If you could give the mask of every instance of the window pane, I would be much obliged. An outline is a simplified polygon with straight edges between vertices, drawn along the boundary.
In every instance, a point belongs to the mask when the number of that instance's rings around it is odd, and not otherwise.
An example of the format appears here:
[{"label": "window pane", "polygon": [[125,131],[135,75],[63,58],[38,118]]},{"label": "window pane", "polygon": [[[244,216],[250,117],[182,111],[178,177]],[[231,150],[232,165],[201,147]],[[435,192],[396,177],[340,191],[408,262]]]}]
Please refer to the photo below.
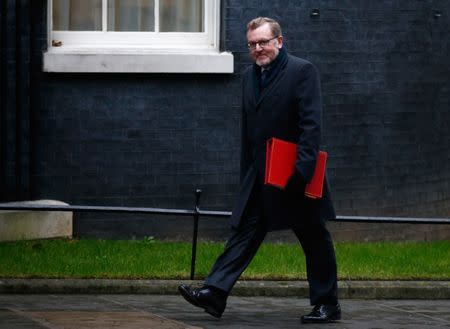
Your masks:
[{"label": "window pane", "polygon": [[154,0],[108,0],[108,31],[154,31]]},{"label": "window pane", "polygon": [[203,0],[160,0],[160,32],[204,32],[203,19],[204,5]]},{"label": "window pane", "polygon": [[64,31],[70,30],[71,31],[101,31],[102,27],[102,0],[53,0],[53,30]]}]

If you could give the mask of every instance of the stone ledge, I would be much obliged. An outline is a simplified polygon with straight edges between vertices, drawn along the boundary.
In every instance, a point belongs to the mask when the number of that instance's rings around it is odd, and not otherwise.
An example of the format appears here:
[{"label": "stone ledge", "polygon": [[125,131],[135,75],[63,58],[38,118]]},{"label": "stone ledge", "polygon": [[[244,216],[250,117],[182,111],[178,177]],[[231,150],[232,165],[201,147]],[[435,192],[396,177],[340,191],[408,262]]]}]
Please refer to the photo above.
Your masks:
[{"label": "stone ledge", "polygon": [[233,55],[228,52],[202,51],[204,52],[173,52],[163,51],[157,52],[153,51],[147,52],[144,51],[128,52],[113,49],[105,52],[66,51],[66,52],[53,50],[44,53],[43,64],[43,70],[46,72],[74,72],[79,73],[83,72],[108,73],[210,73],[231,74],[234,70],[234,62]]},{"label": "stone ledge", "polygon": [[[178,294],[177,288],[180,283],[199,285],[201,281],[177,280],[146,280],[92,279],[10,279],[0,279],[0,293],[5,294],[54,294],[145,294],[168,295]],[[450,299],[450,281],[340,281],[338,294],[341,299]],[[238,281],[232,292],[236,296],[246,296],[295,297],[305,298],[309,296],[307,281]]]},{"label": "stone ledge", "polygon": [[[61,237],[71,237],[73,233],[73,217],[72,212],[46,211],[31,211],[11,210],[3,211],[0,211],[0,241],[7,241],[24,240],[39,239]],[[35,201],[26,201],[5,203],[7,205],[67,205],[67,203],[53,200],[37,200]]]}]

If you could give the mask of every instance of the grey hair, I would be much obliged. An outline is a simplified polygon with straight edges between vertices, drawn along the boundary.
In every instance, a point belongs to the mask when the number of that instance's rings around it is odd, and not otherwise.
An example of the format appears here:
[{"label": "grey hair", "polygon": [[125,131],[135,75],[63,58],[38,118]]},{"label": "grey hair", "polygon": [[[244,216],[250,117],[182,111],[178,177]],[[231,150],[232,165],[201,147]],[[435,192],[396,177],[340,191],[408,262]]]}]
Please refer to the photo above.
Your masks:
[{"label": "grey hair", "polygon": [[254,30],[267,23],[268,25],[269,23],[271,31],[273,35],[274,36],[281,36],[282,34],[281,28],[279,23],[275,20],[271,18],[265,17],[259,17],[252,19],[247,25],[247,32],[251,30]]}]

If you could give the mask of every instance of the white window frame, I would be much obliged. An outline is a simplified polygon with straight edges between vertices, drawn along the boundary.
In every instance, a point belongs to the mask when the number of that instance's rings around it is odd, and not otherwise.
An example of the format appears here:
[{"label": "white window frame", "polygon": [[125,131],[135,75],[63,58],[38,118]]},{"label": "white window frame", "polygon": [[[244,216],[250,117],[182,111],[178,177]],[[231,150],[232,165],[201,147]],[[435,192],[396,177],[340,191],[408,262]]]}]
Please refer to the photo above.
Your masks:
[{"label": "white window frame", "polygon": [[[228,52],[219,52],[220,20],[220,0],[204,0],[204,32],[194,33],[172,32],[107,32],[107,13],[105,9],[107,5],[107,0],[102,0],[103,11],[102,24],[102,31],[52,31],[52,0],[48,0],[48,48],[44,55],[43,70],[47,72],[106,72],[116,73],[121,72],[140,73],[152,72],[159,73],[233,73],[233,55]],[[155,14],[159,10],[158,5],[160,0],[155,0]],[[159,16],[155,15],[156,30],[159,25]],[[53,46],[52,41],[61,41],[61,46]]]}]

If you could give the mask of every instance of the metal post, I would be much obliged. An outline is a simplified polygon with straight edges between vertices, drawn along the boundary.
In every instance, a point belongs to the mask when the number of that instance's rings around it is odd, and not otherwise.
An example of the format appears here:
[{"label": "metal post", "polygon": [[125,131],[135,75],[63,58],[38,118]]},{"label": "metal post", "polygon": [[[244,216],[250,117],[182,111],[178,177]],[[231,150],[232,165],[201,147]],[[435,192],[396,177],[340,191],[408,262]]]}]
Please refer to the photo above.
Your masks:
[{"label": "metal post", "polygon": [[196,198],[194,212],[194,225],[193,234],[192,247],[191,264],[191,268],[190,279],[193,280],[195,275],[196,252],[197,242],[198,231],[199,213],[199,206],[200,198],[202,191],[201,189],[196,189],[195,194]]}]

